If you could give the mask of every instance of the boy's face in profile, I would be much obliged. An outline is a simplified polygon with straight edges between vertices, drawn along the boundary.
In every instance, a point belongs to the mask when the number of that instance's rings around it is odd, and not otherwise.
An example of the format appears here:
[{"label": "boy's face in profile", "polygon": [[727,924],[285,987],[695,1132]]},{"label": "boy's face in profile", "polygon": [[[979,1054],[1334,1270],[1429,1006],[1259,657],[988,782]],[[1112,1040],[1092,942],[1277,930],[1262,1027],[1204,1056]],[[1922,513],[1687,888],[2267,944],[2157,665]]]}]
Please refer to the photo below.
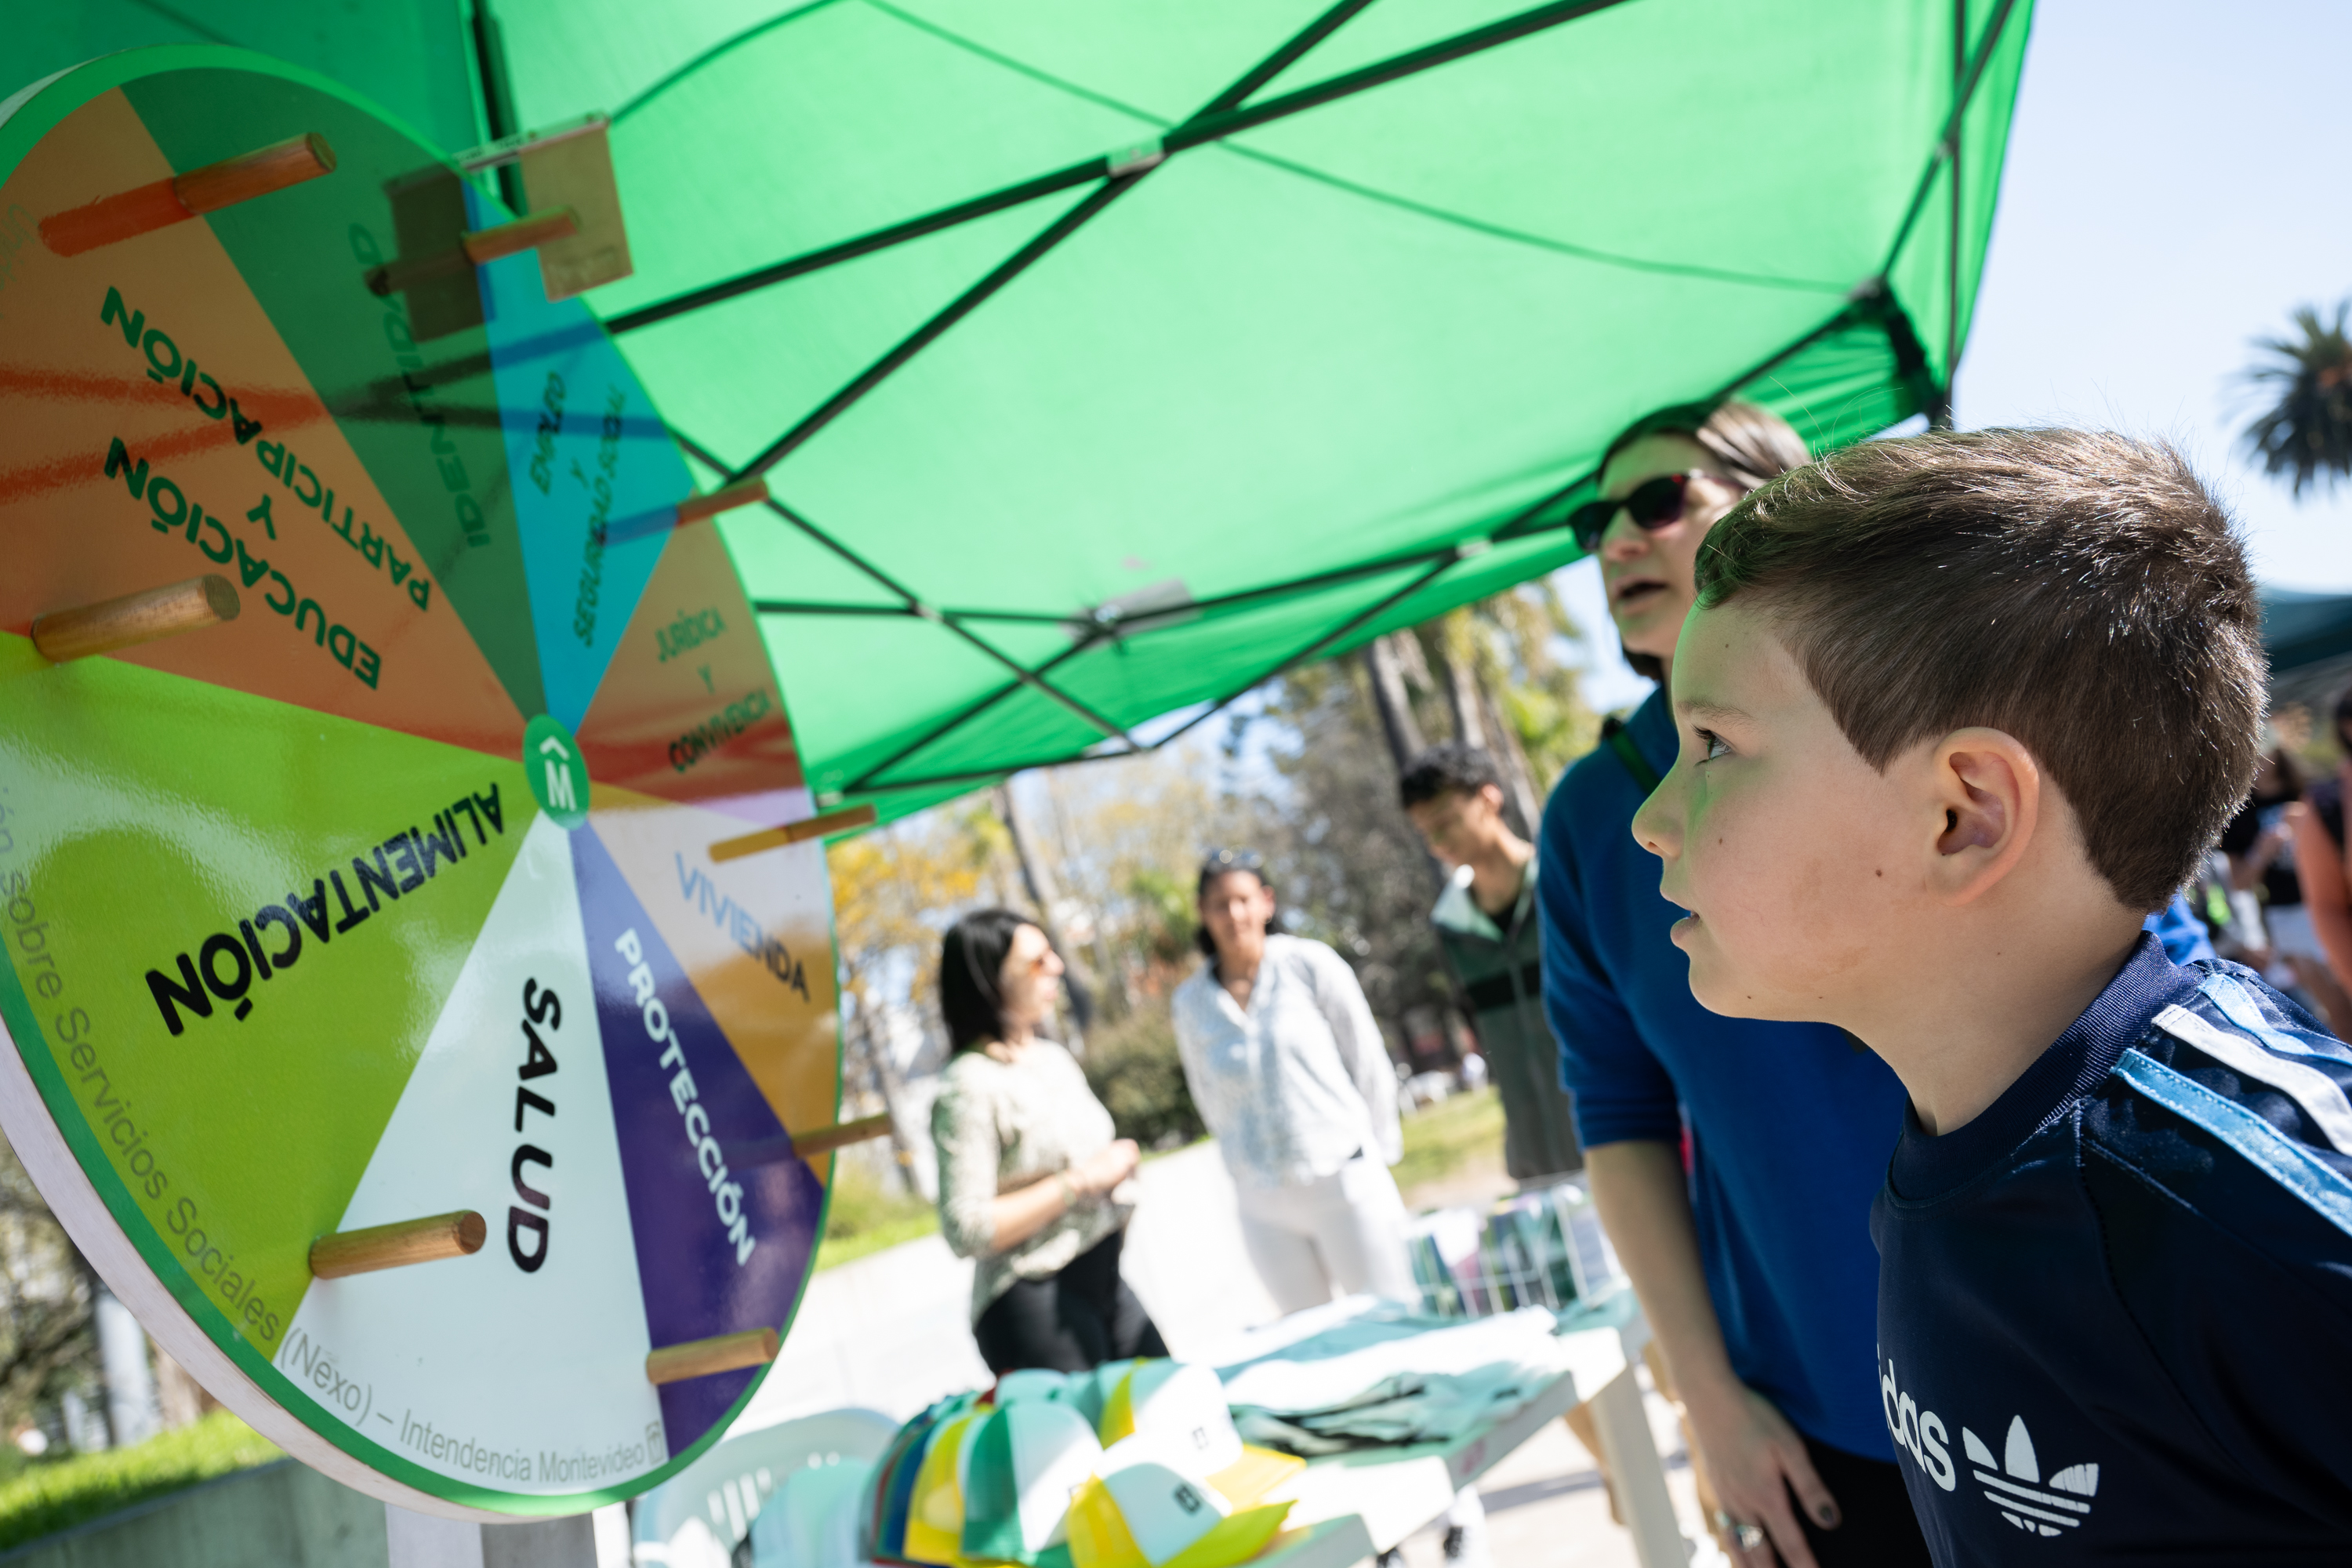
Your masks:
[{"label": "boy's face in profile", "polygon": [[1927,901],[1921,850],[1931,851],[1942,824],[1903,783],[1910,758],[1896,758],[1883,776],[1855,751],[1765,618],[1737,601],[1690,614],[1672,667],[1672,697],[1681,745],[1674,767],[1633,818],[1636,841],[1663,858],[1662,896],[1690,912],[1672,928],[1673,941],[1689,955],[1691,990],[1701,1004],[1718,1014],[1770,1019],[1833,1021],[1857,988],[1866,988],[1892,952],[1925,953],[1908,943]]}]

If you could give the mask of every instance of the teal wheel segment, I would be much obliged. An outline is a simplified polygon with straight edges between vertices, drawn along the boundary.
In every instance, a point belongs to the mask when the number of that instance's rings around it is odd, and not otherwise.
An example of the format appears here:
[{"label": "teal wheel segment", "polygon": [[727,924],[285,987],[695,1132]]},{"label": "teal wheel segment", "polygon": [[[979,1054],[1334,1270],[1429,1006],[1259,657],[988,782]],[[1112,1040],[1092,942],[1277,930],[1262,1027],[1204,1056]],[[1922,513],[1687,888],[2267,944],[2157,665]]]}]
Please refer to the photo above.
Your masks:
[{"label": "teal wheel segment", "polygon": [[[666,546],[679,502],[695,489],[686,464],[630,366],[580,300],[547,300],[535,252],[522,252],[478,268],[492,376],[495,383],[547,713],[577,729]],[[469,186],[467,195],[478,229],[508,221],[505,210]]]}]

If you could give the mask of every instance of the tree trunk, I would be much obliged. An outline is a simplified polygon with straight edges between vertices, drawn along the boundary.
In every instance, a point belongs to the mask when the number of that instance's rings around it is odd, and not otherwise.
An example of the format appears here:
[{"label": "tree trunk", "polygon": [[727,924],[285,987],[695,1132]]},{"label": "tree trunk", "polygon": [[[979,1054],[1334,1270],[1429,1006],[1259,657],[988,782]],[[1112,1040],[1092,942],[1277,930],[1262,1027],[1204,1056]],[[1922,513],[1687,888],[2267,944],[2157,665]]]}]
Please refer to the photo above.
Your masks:
[{"label": "tree trunk", "polygon": [[1499,700],[1483,679],[1474,677],[1474,695],[1486,715],[1496,743],[1490,748],[1503,778],[1507,801],[1521,817],[1521,835],[1533,840],[1540,823],[1543,797],[1535,784],[1531,767],[1519,735],[1503,710]]},{"label": "tree trunk", "polygon": [[1447,693],[1458,742],[1466,748],[1492,752],[1495,748],[1489,740],[1482,709],[1482,695],[1475,672],[1465,659],[1451,657],[1446,660]]},{"label": "tree trunk", "polygon": [[[1108,1018],[1115,1020],[1127,1016],[1130,1005],[1124,968],[1110,950],[1099,904],[1091,924],[1091,947],[1095,972]],[[1045,775],[1048,806],[1066,865],[1084,865],[1064,806],[1055,773],[1048,769]]]},{"label": "tree trunk", "polygon": [[994,790],[997,807],[1009,833],[1028,895],[1038,914],[1038,923],[1066,964],[1065,979],[1077,1030],[1081,1036],[1093,1021],[1095,986],[1081,957],[1064,938],[1054,910],[1060,898],[1049,867],[1037,856],[1023,814],[1008,781]]},{"label": "tree trunk", "polygon": [[160,1431],[147,1336],[131,1311],[100,1282],[93,1304],[106,1399],[107,1421],[113,1446],[122,1448],[143,1441]]},{"label": "tree trunk", "polygon": [[1425,746],[1412,710],[1401,661],[1390,637],[1381,637],[1366,645],[1362,652],[1370,679],[1375,705],[1397,770],[1401,773]]},{"label": "tree trunk", "polygon": [[876,1026],[877,1013],[862,994],[857,996],[855,1009],[856,1027],[866,1058],[870,1089],[880,1100],[890,1120],[888,1135],[893,1153],[893,1163],[905,1190],[912,1195],[923,1195],[914,1167],[915,1155],[899,1119],[895,1065],[889,1058],[887,1043],[878,1037]]},{"label": "tree trunk", "polygon": [[1477,631],[1467,608],[1450,612],[1430,626],[1444,673],[1446,696],[1456,741],[1465,748],[1490,752],[1489,726],[1482,710],[1476,649]]},{"label": "tree trunk", "polygon": [[196,1381],[159,1346],[152,1351],[158,1405],[164,1428],[174,1429],[193,1424],[212,1408],[219,1407]]}]

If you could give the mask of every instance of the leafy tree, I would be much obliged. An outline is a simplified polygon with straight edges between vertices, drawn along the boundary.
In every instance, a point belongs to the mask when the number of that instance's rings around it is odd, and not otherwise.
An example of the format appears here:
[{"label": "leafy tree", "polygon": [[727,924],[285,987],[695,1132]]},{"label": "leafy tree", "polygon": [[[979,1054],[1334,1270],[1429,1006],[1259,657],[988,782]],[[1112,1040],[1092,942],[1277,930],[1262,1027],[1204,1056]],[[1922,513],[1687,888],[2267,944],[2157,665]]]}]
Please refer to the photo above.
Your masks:
[{"label": "leafy tree", "polygon": [[89,1396],[99,1387],[89,1270],[12,1150],[0,1142],[0,1432],[12,1433],[36,1419],[37,1412],[72,1387]]},{"label": "leafy tree", "polygon": [[1266,753],[1276,777],[1244,798],[1253,843],[1266,856],[1265,878],[1275,887],[1287,930],[1328,942],[1355,967],[1370,1005],[1402,1053],[1404,1019],[1412,1009],[1445,1007],[1450,998],[1443,963],[1426,918],[1440,889],[1436,869],[1398,803],[1395,767],[1372,700],[1370,678],[1362,662],[1352,659],[1309,666],[1282,679],[1255,714],[1236,717],[1228,729],[1228,747],[1238,752],[1252,728],[1267,727]]},{"label": "leafy tree", "polygon": [[1139,1007],[1116,1023],[1090,1032],[1083,1067],[1091,1088],[1111,1115],[1118,1135],[1133,1139],[1149,1150],[1179,1147],[1203,1136],[1206,1129],[1191,1098],[1168,1009],[1163,1005]]},{"label": "leafy tree", "polygon": [[2307,486],[2333,490],[2337,482],[2352,475],[2352,341],[2346,329],[2352,300],[2338,304],[2330,322],[2312,305],[2297,309],[2293,318],[2298,336],[2259,339],[2255,346],[2272,359],[2247,371],[2250,384],[2274,393],[2276,401],[2251,423],[2243,436],[2248,448],[2272,476],[2287,475],[2292,493],[2299,499]]},{"label": "leafy tree", "polygon": [[956,804],[829,847],[826,858],[833,888],[844,1031],[842,1061],[845,1119],[887,1110],[893,1113],[893,1161],[905,1185],[917,1186],[916,1162],[929,1158],[925,1095],[908,1095],[907,1078],[885,1035],[897,1007],[911,1005],[925,1037],[925,1047],[908,1066],[918,1078],[935,1070],[945,1051],[944,1033],[937,1018],[936,970],[940,935],[957,915],[984,901],[1001,901],[1004,880],[1003,829],[983,800]]}]

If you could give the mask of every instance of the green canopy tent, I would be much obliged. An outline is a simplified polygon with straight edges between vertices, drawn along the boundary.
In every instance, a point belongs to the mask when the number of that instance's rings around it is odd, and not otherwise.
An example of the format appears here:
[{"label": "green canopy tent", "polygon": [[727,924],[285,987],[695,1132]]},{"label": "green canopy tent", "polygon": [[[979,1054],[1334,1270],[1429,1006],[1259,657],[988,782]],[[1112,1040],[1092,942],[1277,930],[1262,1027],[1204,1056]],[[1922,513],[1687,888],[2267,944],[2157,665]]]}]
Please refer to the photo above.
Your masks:
[{"label": "green canopy tent", "polygon": [[1818,447],[1945,409],[1986,245],[2029,22],[2030,0],[1201,0],[1180,7],[1092,0],[820,0],[777,13],[769,0],[649,7],[638,0],[498,0],[484,76],[493,132],[606,110],[637,271],[591,297],[709,482],[764,473],[776,500],[720,525],[754,597],[821,802],[868,799],[896,816],[1014,770],[1157,744],[1276,673],[1561,565],[1578,554],[1562,524],[1612,431],[1647,408],[1738,389],[1790,416]]},{"label": "green canopy tent", "polygon": [[476,63],[479,54],[463,0],[376,0],[365,5],[320,6],[315,0],[231,0],[226,4],[197,5],[185,0],[67,0],[58,4],[12,5],[6,15],[5,54],[0,57],[0,96],[103,54],[138,46],[218,43],[250,49],[310,68],[372,99],[432,142],[455,152],[486,140]]},{"label": "green canopy tent", "polygon": [[2271,700],[2274,707],[2300,701],[2319,710],[2323,723],[2336,699],[2352,679],[2352,595],[2326,595],[2268,587],[2261,592],[2264,644],[2271,677]]}]

